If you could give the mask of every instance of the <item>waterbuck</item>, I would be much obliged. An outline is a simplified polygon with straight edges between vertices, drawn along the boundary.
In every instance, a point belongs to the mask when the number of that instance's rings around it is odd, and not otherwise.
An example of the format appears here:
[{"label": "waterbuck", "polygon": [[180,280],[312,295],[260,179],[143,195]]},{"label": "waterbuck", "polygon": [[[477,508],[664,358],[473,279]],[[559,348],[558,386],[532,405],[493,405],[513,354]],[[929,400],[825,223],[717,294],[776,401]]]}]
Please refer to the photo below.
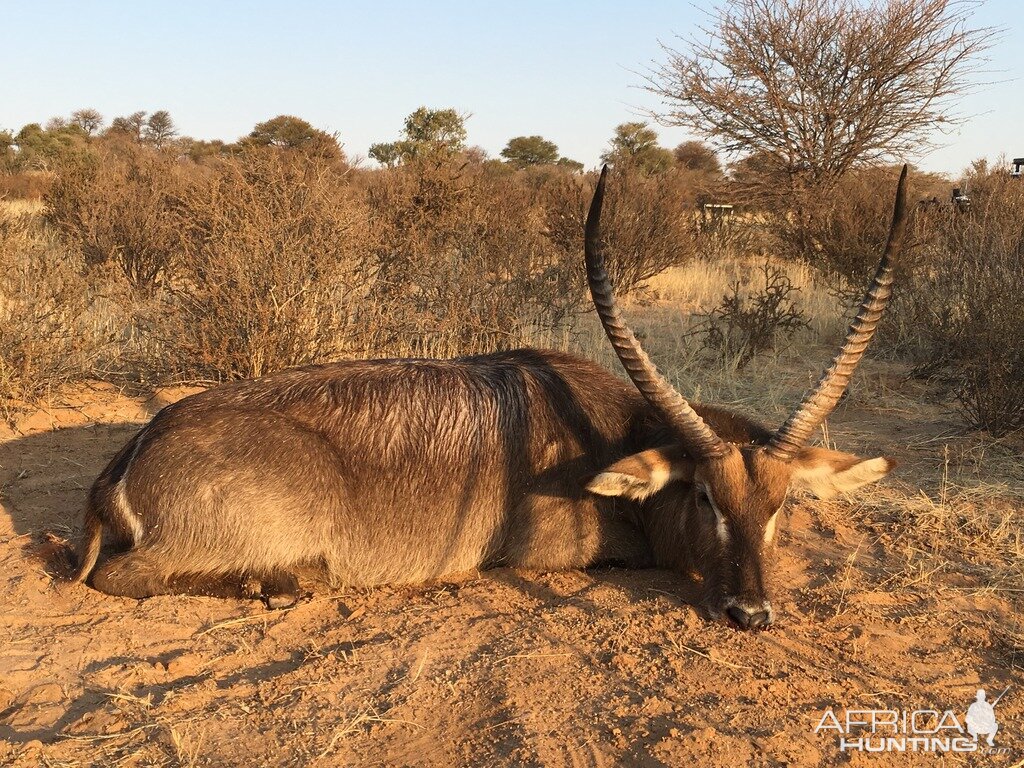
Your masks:
[{"label": "waterbuck", "polygon": [[[850,454],[805,446],[841,397],[890,297],[891,260],[901,248],[906,223],[904,167],[885,253],[842,348],[811,393],[776,432],[717,406],[691,405],[661,377],[620,315],[604,265],[599,225],[607,171],[601,173],[585,227],[585,256],[589,284],[598,315],[634,387],[594,362],[561,352],[527,349],[446,360],[406,359],[345,362],[294,369],[210,389],[162,409],[112,460],[90,490],[77,578],[108,594],[138,597],[174,593],[258,596],[273,608],[292,604],[299,593],[294,569],[318,565],[335,581],[353,586],[419,582],[470,569],[505,566],[546,571],[615,563],[631,567],[658,566],[701,575],[709,611],[728,614],[741,628],[763,628],[774,620],[767,587],[778,513],[791,486],[825,497],[879,480],[894,466],[888,458],[861,459]],[[116,553],[96,567],[105,530]]]}]

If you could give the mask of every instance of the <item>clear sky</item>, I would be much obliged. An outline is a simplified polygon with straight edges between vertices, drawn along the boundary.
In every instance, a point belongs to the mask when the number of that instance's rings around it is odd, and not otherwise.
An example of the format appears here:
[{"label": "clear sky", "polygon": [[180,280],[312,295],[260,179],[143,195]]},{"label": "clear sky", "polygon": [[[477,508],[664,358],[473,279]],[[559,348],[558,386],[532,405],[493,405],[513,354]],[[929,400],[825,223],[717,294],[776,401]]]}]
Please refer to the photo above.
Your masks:
[{"label": "clear sky", "polygon": [[[284,113],[298,115],[318,127],[338,134],[349,156],[364,156],[371,143],[396,139],[405,116],[419,106],[450,107],[473,114],[467,124],[470,142],[496,156],[511,136],[539,134],[557,143],[563,154],[593,166],[616,125],[657,104],[642,88],[639,72],[663,58],[658,44],[691,32],[713,0],[697,0],[696,4],[657,0],[488,3],[441,0],[357,2],[144,2],[5,0],[0,5],[0,128],[14,129],[83,107],[97,108],[107,119],[138,110],[169,109],[183,135],[233,140],[247,133],[256,122]],[[1024,47],[1019,22],[1020,0],[989,0],[975,14],[978,26],[1000,26],[1009,30],[991,53],[991,85],[965,100],[960,111],[973,116],[966,125],[941,140],[948,146],[917,160],[924,169],[957,172],[975,157],[1024,156]],[[690,137],[679,129],[659,129],[666,147]]]}]

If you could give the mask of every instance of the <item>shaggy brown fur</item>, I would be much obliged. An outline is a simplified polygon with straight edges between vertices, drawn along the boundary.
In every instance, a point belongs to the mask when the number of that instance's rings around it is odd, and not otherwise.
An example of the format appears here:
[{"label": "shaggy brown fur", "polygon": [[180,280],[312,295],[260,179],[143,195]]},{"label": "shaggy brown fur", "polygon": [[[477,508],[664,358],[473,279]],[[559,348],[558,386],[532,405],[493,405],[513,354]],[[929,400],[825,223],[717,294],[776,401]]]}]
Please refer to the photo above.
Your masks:
[{"label": "shaggy brown fur", "polygon": [[[791,468],[762,454],[771,432],[744,418],[708,405],[696,409],[718,434],[736,448],[734,454],[697,468],[636,389],[593,362],[559,352],[523,350],[450,360],[389,360],[350,362],[297,369],[213,388],[165,408],[116,455],[90,492],[78,577],[106,593],[136,597],[179,592],[243,596],[253,582],[271,606],[289,605],[297,591],[294,568],[321,565],[335,581],[353,585],[420,582],[451,573],[499,565],[541,570],[583,568],[604,562],[704,572],[716,605],[725,597],[764,600],[763,530],[785,496]],[[715,512],[702,506],[698,493],[710,491],[719,510],[729,515],[730,539],[718,536]],[[117,553],[96,565],[104,530]]]}]

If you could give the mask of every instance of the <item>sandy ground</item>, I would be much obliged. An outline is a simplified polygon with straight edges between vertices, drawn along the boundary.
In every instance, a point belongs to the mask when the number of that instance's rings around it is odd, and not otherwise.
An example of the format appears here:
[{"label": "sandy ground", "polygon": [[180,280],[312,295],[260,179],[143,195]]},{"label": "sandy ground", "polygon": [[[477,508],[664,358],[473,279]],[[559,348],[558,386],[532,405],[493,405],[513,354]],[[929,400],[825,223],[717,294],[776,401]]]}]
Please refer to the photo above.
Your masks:
[{"label": "sandy ground", "polygon": [[[386,588],[335,594],[311,582],[312,597],[288,611],[266,612],[260,604],[185,597],[120,600],[68,582],[62,542],[77,540],[85,494],[95,475],[139,425],[179,391],[144,402],[99,385],[65,397],[64,404],[33,414],[0,441],[0,765],[370,766],[607,766],[1024,765],[1024,696],[1017,581],[996,580],[996,566],[971,551],[936,561],[909,526],[922,522],[920,494],[934,494],[949,463],[949,441],[921,439],[921,416],[896,413],[837,413],[833,437],[854,450],[870,445],[903,461],[900,474],[861,500],[793,503],[782,530],[777,596],[778,623],[770,631],[749,634],[703,620],[693,607],[695,592],[678,575],[666,572],[609,570],[540,574],[498,570],[417,588]],[[961,721],[979,686],[994,694],[1011,687],[998,706],[998,755],[948,755],[840,752],[836,730],[814,731],[829,707],[841,720],[848,709],[951,710]],[[999,500],[1019,535],[1020,478],[1010,477]],[[926,434],[955,434],[954,420],[934,408]],[[1010,459],[1021,454],[1019,443],[1002,449]]]}]

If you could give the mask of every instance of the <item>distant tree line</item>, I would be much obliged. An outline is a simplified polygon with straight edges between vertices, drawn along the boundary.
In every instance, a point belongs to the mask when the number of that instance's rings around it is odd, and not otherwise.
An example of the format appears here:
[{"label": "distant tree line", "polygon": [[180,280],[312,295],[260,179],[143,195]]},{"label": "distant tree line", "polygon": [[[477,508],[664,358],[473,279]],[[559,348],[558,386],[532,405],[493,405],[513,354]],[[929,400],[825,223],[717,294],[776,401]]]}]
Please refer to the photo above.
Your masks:
[{"label": "distant tree line", "polygon": [[[337,135],[316,128],[302,118],[283,114],[257,124],[250,133],[234,142],[197,139],[180,135],[172,116],[167,110],[139,111],[113,118],[108,125],[100,111],[86,107],[44,123],[29,123],[16,132],[0,131],[0,169],[9,173],[28,171],[51,171],[95,142],[126,143],[148,147],[199,162],[212,157],[235,154],[248,148],[263,147],[314,154],[335,162],[348,162]],[[434,109],[422,106],[406,117],[399,139],[372,144],[367,155],[386,169],[422,159],[446,160],[459,156],[469,161],[515,170],[550,167],[576,173],[582,173],[585,164],[561,155],[557,144],[538,134],[510,138],[495,160],[481,147],[467,145],[466,115],[452,108]],[[659,145],[657,133],[645,122],[628,122],[617,126],[600,161],[650,175],[681,168],[716,177],[723,175],[723,167],[712,147],[699,141],[687,141],[672,150]]]}]

